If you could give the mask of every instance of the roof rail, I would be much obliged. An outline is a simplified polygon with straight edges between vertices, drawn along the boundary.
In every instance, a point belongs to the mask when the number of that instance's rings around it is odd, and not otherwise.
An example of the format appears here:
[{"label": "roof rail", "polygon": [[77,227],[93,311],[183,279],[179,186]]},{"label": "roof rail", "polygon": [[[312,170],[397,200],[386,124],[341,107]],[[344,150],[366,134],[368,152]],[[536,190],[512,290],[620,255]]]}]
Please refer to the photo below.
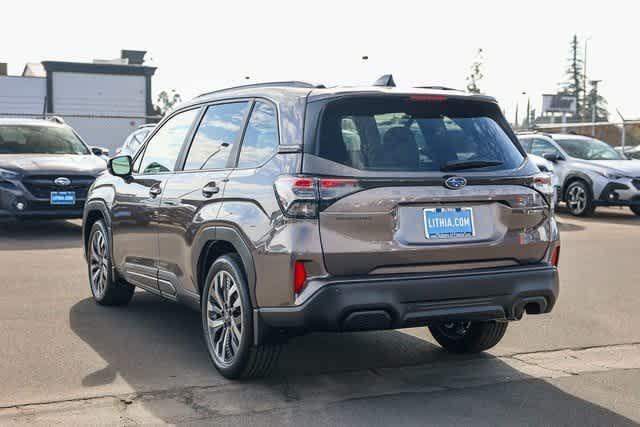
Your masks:
[{"label": "roof rail", "polygon": [[420,89],[430,89],[434,90],[453,91],[461,91],[458,89],[442,86],[437,85],[433,85],[431,86],[418,86],[415,88]]},{"label": "roof rail", "polygon": [[277,82],[270,82],[250,84],[237,86],[218,90],[204,93],[201,94],[195,97],[198,98],[209,95],[233,90],[249,88],[274,87],[286,87],[309,88],[324,88],[324,85],[315,85],[311,83],[299,81],[281,81]]}]

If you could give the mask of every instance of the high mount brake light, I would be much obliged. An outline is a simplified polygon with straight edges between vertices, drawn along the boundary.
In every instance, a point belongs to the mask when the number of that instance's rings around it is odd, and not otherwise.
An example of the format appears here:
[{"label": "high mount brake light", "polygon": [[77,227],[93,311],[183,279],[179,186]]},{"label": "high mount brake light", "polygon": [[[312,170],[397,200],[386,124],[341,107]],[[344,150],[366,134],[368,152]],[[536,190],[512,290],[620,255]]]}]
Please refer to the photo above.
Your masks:
[{"label": "high mount brake light", "polygon": [[317,217],[319,210],[325,208],[337,200],[362,188],[356,179],[328,178],[324,178],[301,176],[284,175],[277,178],[274,185],[275,190],[281,209],[286,216],[296,218],[313,218]]},{"label": "high mount brake light", "polygon": [[443,95],[412,95],[409,97],[409,101],[420,102],[420,101],[433,102],[441,102],[445,101],[449,98],[448,97]]}]

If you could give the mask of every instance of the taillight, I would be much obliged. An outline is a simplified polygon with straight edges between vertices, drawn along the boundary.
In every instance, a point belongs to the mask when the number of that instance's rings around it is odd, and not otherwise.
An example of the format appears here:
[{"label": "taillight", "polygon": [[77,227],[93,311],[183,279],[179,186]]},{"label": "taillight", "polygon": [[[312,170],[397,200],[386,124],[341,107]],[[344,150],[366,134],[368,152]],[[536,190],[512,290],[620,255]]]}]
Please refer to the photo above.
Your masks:
[{"label": "taillight", "polygon": [[298,218],[313,218],[317,217],[319,211],[325,208],[344,196],[360,190],[361,187],[358,181],[353,179],[331,178],[319,178],[315,177],[283,175],[277,178],[274,185],[276,194],[281,208],[284,214],[289,217]]},{"label": "taillight", "polygon": [[552,175],[549,173],[542,173],[535,175],[532,179],[531,187],[533,188],[543,195],[550,204],[551,204],[553,198],[554,190],[552,183]]},{"label": "taillight", "polygon": [[294,284],[293,282],[294,293],[299,294],[302,290],[307,279],[307,275],[305,267],[303,261],[296,261],[294,265]]},{"label": "taillight", "polygon": [[556,246],[553,250],[552,254],[551,255],[550,262],[554,267],[558,267],[560,254],[560,246]]}]

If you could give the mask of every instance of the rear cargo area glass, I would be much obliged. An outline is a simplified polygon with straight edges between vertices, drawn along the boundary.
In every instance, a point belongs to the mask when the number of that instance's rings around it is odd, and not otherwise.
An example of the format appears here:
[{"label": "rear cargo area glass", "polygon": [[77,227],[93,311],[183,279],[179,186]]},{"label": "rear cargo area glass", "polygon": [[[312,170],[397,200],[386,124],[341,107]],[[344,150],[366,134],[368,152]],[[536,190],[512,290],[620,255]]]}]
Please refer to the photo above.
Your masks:
[{"label": "rear cargo area glass", "polygon": [[442,171],[452,164],[462,162],[490,162],[489,166],[476,166],[464,170],[483,171],[497,171],[517,168],[525,159],[505,130],[507,125],[495,103],[440,97],[418,96],[396,97],[376,96],[344,98],[327,103],[321,116],[314,154],[321,157],[356,169],[376,171]]}]

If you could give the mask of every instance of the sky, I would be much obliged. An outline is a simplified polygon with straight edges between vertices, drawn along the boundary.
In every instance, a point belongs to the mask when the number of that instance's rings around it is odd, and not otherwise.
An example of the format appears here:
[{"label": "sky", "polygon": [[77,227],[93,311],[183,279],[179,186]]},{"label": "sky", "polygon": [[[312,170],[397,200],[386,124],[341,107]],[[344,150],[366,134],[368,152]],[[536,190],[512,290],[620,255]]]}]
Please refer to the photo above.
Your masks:
[{"label": "sky", "polygon": [[542,93],[555,93],[564,77],[571,38],[577,33],[582,47],[588,38],[587,71],[589,79],[602,80],[598,90],[607,99],[612,113],[618,108],[626,118],[640,118],[640,32],[637,27],[640,14],[640,1],[493,1],[332,1],[163,1],[31,1],[4,3],[0,28],[0,61],[9,63],[9,74],[20,74],[25,63],[52,60],[85,62],[95,59],[118,58],[121,49],[147,50],[150,64],[158,68],[153,80],[153,92],[175,89],[186,99],[211,90],[249,82],[299,80],[330,85],[370,84],[382,74],[392,73],[398,86],[440,85],[463,89],[478,48],[483,50],[483,79],[479,85],[483,92],[496,97],[511,121],[518,104],[522,115],[528,98],[539,112]]}]

